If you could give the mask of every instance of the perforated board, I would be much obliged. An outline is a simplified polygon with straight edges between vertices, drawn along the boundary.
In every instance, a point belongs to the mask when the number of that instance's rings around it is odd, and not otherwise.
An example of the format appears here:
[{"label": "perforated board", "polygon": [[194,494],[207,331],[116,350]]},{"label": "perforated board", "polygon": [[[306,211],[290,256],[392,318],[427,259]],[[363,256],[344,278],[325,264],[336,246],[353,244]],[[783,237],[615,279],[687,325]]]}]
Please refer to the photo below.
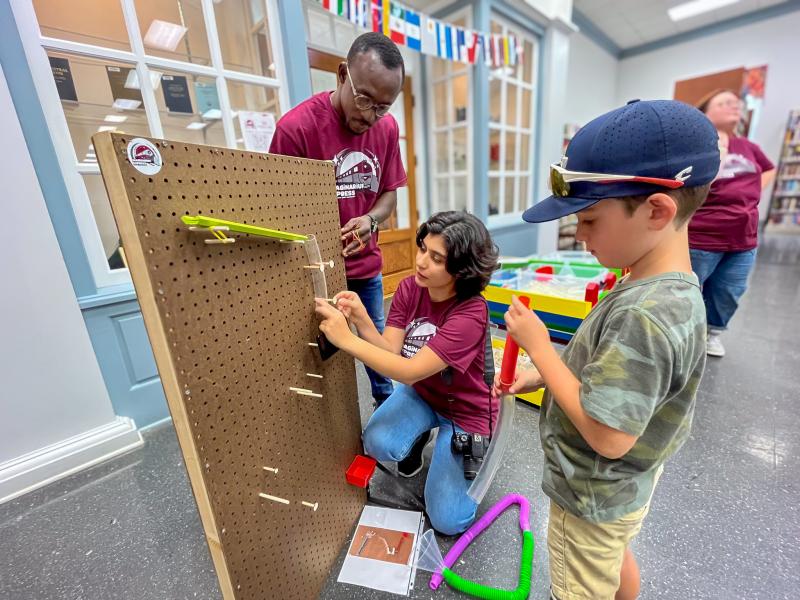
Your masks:
[{"label": "perforated board", "polygon": [[[163,165],[157,174],[142,174],[128,162],[126,150],[131,136],[104,132],[92,138],[120,234],[223,594],[226,598],[249,599],[277,598],[305,600],[316,597],[365,503],[364,491],[345,484],[345,469],[361,449],[354,362],[342,352],[322,363],[316,349],[308,345],[319,333],[313,310],[313,287],[303,246],[254,236],[232,234],[235,244],[206,245],[209,233],[191,232],[180,221],[181,215],[203,215],[317,236],[323,260],[334,259],[334,269],[325,271],[330,291],[345,289],[333,166],[329,163],[150,139],[162,155]],[[296,395],[290,386],[312,390],[323,398]],[[260,492],[288,500],[289,505],[260,498]],[[318,504],[317,511],[300,503]]]}]

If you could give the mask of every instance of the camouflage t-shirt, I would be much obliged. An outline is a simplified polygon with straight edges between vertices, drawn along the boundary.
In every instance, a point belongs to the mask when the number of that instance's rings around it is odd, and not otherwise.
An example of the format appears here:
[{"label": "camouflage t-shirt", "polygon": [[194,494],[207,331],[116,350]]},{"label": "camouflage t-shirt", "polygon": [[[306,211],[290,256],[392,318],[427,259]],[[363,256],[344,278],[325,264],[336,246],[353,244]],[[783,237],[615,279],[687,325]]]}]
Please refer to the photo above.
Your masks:
[{"label": "camouflage t-shirt", "polygon": [[544,397],[540,422],[540,433],[545,456],[542,490],[563,508],[587,520],[601,522],[614,520],[644,506],[651,496],[658,467],[681,447],[689,435],[697,391],[705,363],[706,315],[698,280],[695,275],[673,272],[631,282],[623,281],[601,300],[581,325],[562,355],[564,362],[581,382],[580,400],[584,409],[591,417],[608,426],[639,437],[632,449],[620,459],[608,459],[596,453],[583,438],[547,391]]}]

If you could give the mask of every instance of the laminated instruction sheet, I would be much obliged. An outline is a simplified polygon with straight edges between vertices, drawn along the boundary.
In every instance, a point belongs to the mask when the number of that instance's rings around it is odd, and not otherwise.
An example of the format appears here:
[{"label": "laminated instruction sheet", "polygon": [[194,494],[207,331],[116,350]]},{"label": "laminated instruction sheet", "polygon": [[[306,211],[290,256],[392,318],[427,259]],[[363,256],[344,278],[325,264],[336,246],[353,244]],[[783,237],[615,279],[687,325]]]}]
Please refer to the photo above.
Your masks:
[{"label": "laminated instruction sheet", "polygon": [[365,505],[338,578],[339,582],[348,583],[405,596],[412,590],[416,568],[414,560],[423,525],[423,513]]}]

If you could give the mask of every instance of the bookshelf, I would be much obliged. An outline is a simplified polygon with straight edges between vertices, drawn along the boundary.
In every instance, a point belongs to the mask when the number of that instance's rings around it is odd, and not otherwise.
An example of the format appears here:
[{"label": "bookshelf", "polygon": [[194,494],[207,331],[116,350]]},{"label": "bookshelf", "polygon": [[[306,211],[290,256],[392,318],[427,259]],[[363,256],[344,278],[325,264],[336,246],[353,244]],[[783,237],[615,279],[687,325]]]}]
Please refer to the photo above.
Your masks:
[{"label": "bookshelf", "polygon": [[767,231],[783,231],[800,233],[800,110],[792,110],[789,115],[776,178],[770,202],[767,220]]}]

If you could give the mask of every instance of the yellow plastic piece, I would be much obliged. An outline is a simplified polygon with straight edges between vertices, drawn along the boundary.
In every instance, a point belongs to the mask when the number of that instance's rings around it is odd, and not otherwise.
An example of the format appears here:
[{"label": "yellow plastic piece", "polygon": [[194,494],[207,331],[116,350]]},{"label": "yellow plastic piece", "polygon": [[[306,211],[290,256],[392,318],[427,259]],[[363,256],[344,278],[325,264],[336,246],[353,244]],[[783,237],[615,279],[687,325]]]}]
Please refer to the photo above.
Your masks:
[{"label": "yellow plastic piece", "polygon": [[510,305],[513,296],[530,298],[530,305],[533,310],[575,318],[584,319],[589,313],[592,307],[591,303],[583,300],[578,300],[548,296],[493,286],[489,286],[483,291],[483,296],[490,301],[503,304]]},{"label": "yellow plastic piece", "polygon": [[[306,241],[310,238],[306,235],[269,229],[267,228],[202,216],[182,216],[181,220],[188,226],[208,228],[217,227],[227,227],[229,231],[289,241]],[[223,232],[211,230],[218,239],[222,240],[226,238]]]}]

